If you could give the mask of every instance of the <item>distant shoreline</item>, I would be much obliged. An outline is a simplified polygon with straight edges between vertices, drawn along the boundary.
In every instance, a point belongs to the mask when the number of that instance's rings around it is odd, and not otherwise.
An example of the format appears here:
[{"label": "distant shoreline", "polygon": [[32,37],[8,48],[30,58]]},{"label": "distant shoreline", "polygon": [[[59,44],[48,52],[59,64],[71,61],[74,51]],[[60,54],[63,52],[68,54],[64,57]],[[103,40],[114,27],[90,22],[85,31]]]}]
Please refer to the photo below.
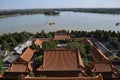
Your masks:
[{"label": "distant shoreline", "polygon": [[10,15],[4,15],[0,16],[0,18],[2,18],[14,16],[19,16],[21,14],[14,14]]},{"label": "distant shoreline", "polygon": [[1,18],[14,15],[20,15],[35,14],[45,14],[47,12],[51,13],[53,11],[69,11],[78,12],[93,13],[106,14],[110,14],[119,15],[120,13],[120,8],[57,8],[59,9],[55,8],[57,9],[23,9],[9,10],[0,10],[0,18]]}]

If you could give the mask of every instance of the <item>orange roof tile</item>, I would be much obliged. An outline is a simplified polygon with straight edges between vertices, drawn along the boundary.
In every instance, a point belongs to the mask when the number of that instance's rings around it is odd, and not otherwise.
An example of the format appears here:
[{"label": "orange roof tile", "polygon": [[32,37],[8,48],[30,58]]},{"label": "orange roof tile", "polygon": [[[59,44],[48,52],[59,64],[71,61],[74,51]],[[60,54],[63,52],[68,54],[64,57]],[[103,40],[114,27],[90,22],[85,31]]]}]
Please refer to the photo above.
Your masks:
[{"label": "orange roof tile", "polygon": [[41,41],[38,39],[37,38],[34,42],[35,45],[41,45],[43,41]]},{"label": "orange roof tile", "polygon": [[59,30],[57,31],[56,31],[54,36],[54,40],[63,40],[70,39],[70,35],[67,34],[66,30]]},{"label": "orange roof tile", "polygon": [[4,75],[0,74],[0,78],[4,77],[2,76]]},{"label": "orange roof tile", "polygon": [[109,59],[100,51],[102,50],[97,49],[99,48],[93,47],[94,48],[89,51],[95,61],[109,61]]},{"label": "orange roof tile", "polygon": [[70,36],[68,35],[54,35],[54,40],[63,40],[70,39]]},{"label": "orange roof tile", "polygon": [[9,72],[24,72],[28,71],[27,64],[28,63],[13,63],[11,67],[6,71]]},{"label": "orange roof tile", "polygon": [[109,62],[99,62],[95,63],[95,72],[112,72],[112,64]]},{"label": "orange roof tile", "polygon": [[35,51],[30,48],[27,48],[24,53],[20,56],[21,59],[27,62],[29,62],[33,56],[35,52]]},{"label": "orange roof tile", "polygon": [[57,71],[72,70],[78,70],[84,67],[81,57],[78,51],[79,50],[74,49],[70,50],[71,49],[55,49],[53,50],[45,50],[44,55],[43,65],[38,68],[37,70],[40,71]]}]

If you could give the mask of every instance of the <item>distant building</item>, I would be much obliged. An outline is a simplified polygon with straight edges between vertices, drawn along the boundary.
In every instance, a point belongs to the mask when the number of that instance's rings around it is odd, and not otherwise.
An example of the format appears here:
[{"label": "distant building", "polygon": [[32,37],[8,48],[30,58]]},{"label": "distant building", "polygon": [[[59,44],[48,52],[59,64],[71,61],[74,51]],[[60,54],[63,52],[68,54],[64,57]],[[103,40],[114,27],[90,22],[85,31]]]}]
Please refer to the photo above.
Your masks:
[{"label": "distant building", "polygon": [[22,54],[24,49],[27,47],[31,46],[32,45],[32,41],[30,40],[29,40],[24,43],[15,47],[14,49],[18,54]]},{"label": "distant building", "polygon": [[66,32],[68,31],[63,30],[59,30],[55,32],[54,36],[54,40],[66,40],[70,39],[70,35]]},{"label": "distant building", "polygon": [[19,62],[21,61],[30,62],[35,53],[35,51],[28,47],[24,52],[16,61]]},{"label": "distant building", "polygon": [[5,63],[11,64],[21,55],[10,55],[10,56],[6,62]]},{"label": "distant building", "polygon": [[33,67],[31,61],[35,53],[35,51],[28,47],[23,54],[16,59],[12,64],[10,68],[9,66],[9,69],[4,72],[4,74],[5,80],[8,79],[8,80],[13,79],[11,80],[15,79],[18,79],[21,74],[26,76],[30,73],[29,72],[33,71]]},{"label": "distant building", "polygon": [[119,79],[120,75],[120,71],[116,71],[114,67],[111,63],[112,62],[93,62],[91,66],[89,63],[89,66],[92,72],[97,74],[101,73],[101,75],[102,75],[104,80],[119,80],[120,78]]},{"label": "distant building", "polygon": [[43,40],[41,40],[37,38],[38,39],[36,39],[33,41],[36,46],[40,46],[41,49],[42,47]]},{"label": "distant building", "polygon": [[19,56],[17,55],[12,54],[15,52],[13,51],[14,52],[7,51],[4,53],[4,57],[2,61],[5,63],[8,62],[6,63],[11,63]]},{"label": "distant building", "polygon": [[31,69],[29,69],[28,64],[29,63],[23,62],[18,62],[20,63],[16,62],[18,63],[14,62],[10,68],[4,72],[4,76],[5,80],[15,80],[13,79],[18,80],[19,76],[22,74],[26,76],[28,75]]},{"label": "distant building", "polygon": [[0,49],[0,54],[1,56],[5,56],[5,51],[4,51]]},{"label": "distant building", "polygon": [[40,46],[41,45],[43,41],[42,41],[37,38],[36,40],[35,38],[34,44]]}]

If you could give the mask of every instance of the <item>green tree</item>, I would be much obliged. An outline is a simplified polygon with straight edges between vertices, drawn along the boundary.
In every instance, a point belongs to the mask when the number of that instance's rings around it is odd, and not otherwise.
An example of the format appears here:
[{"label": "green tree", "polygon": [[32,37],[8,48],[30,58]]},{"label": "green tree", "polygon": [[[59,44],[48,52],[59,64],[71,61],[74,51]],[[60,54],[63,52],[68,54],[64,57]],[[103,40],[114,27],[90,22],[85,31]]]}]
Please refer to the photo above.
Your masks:
[{"label": "green tree", "polygon": [[43,55],[39,55],[41,56],[35,57],[35,62],[34,60],[35,66],[37,69],[41,63],[42,65]]},{"label": "green tree", "polygon": [[3,34],[2,38],[3,42],[4,40],[7,41],[9,36],[7,35],[9,34]]},{"label": "green tree", "polygon": [[0,72],[2,68],[2,63],[3,65],[2,60],[2,55],[0,55]]},{"label": "green tree", "polygon": [[14,47],[18,45],[17,41],[15,39],[11,39],[11,46]]},{"label": "green tree", "polygon": [[80,51],[81,57],[85,57],[86,54],[85,45],[81,43],[77,42],[68,42],[66,47],[70,49],[78,49]]},{"label": "green tree", "polygon": [[2,42],[1,43],[2,35],[0,35],[0,45]]},{"label": "green tree", "polygon": [[33,44],[31,47],[31,48],[36,50],[38,52],[40,50],[40,46],[38,45]]},{"label": "green tree", "polygon": [[115,38],[111,38],[110,42],[113,47],[117,49],[118,49],[119,45],[118,38],[117,37]]},{"label": "green tree", "polygon": [[44,48],[42,49],[55,49],[56,48],[58,43],[60,42],[57,41],[50,41],[43,43],[42,47]]},{"label": "green tree", "polygon": [[39,32],[38,31],[35,35],[36,38],[40,38],[41,37]]},{"label": "green tree", "polygon": [[5,41],[3,41],[2,50],[10,50],[10,45]]},{"label": "green tree", "polygon": [[43,29],[40,34],[41,34],[41,38],[44,38],[45,37],[45,33]]},{"label": "green tree", "polygon": [[86,50],[91,50],[94,46],[91,44],[87,44],[89,45],[85,45]]},{"label": "green tree", "polygon": [[109,41],[110,39],[111,38],[109,33],[107,33],[109,32],[105,33],[102,39],[104,41]]},{"label": "green tree", "polygon": [[26,41],[27,41],[27,39],[24,35],[20,34],[20,42],[22,42],[22,43]]},{"label": "green tree", "polygon": [[32,72],[29,73],[30,77],[35,77],[34,73]]}]

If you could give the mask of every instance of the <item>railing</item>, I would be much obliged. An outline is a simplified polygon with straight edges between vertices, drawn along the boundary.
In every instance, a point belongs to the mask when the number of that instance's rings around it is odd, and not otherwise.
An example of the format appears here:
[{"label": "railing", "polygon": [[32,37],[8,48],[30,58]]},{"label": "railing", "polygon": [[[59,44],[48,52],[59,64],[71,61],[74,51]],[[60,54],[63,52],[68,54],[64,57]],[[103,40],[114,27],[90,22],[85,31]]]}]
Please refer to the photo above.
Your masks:
[{"label": "railing", "polygon": [[19,77],[19,80],[103,80],[103,78],[101,74],[98,75],[93,77],[26,77],[22,75]]}]

